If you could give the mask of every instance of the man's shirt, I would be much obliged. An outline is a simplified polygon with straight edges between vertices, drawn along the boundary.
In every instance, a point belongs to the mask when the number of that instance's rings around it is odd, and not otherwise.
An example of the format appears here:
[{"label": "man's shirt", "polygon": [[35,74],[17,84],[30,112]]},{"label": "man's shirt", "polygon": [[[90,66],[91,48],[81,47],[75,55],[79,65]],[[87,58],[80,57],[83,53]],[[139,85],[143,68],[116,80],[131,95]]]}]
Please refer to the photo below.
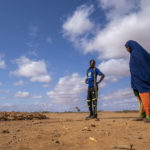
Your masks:
[{"label": "man's shirt", "polygon": [[[88,69],[87,75],[88,81],[88,87],[94,87],[94,68],[89,68],[91,69]],[[99,76],[103,74],[102,73],[98,68],[95,68],[96,78],[98,74]]]}]

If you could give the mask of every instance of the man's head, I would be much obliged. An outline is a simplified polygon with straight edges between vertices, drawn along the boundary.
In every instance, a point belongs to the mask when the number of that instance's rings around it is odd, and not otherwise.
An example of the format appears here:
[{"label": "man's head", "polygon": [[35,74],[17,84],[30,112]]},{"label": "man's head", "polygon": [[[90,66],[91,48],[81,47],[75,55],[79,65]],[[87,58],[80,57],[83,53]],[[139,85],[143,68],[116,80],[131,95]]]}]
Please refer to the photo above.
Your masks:
[{"label": "man's head", "polygon": [[91,59],[90,62],[90,67],[93,68],[95,67],[95,63],[96,63],[94,59]]}]

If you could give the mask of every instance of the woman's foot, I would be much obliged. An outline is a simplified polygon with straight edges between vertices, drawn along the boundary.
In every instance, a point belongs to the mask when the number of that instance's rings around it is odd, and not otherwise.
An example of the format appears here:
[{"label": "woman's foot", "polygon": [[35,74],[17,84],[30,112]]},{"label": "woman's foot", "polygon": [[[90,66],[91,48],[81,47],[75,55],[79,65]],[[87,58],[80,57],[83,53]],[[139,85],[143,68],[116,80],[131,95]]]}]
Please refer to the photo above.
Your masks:
[{"label": "woman's foot", "polygon": [[145,123],[150,123],[150,116],[146,115],[146,118],[144,120]]},{"label": "woman's foot", "polygon": [[145,118],[144,121],[146,123],[150,123],[150,119]]}]

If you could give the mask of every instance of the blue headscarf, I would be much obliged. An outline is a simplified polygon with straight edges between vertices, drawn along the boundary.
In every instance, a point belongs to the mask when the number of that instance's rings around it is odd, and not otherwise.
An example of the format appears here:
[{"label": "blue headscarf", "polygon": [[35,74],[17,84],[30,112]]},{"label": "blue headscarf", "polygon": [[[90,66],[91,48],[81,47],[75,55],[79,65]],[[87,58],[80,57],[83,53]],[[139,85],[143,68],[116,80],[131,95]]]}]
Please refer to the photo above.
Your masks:
[{"label": "blue headscarf", "polygon": [[131,75],[131,84],[132,88],[136,90],[141,93],[143,93],[150,92],[150,54],[139,44],[135,41],[130,40],[124,45],[131,49],[130,56],[130,61],[129,63]]}]

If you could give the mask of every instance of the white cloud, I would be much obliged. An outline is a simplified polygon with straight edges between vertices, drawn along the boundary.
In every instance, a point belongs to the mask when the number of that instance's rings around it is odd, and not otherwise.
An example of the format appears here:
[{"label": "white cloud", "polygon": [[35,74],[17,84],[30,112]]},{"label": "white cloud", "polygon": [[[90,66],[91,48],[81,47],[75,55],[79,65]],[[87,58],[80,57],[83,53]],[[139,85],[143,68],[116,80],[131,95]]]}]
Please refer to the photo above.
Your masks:
[{"label": "white cloud", "polygon": [[113,75],[107,75],[109,76],[106,75],[104,79],[99,85],[99,87],[103,88],[107,86],[108,84],[116,82],[121,78],[119,77],[117,77]]},{"label": "white cloud", "polygon": [[11,98],[9,97],[0,97],[0,100],[9,100]]},{"label": "white cloud", "polygon": [[97,51],[99,54],[100,58],[106,59],[115,58],[126,58],[128,54],[127,53],[124,46],[127,40],[132,39],[137,41],[143,45],[149,50],[150,49],[150,45],[148,39],[150,38],[149,29],[150,19],[145,16],[141,16],[131,15],[119,20],[112,21],[110,24],[108,24],[106,28],[100,31],[99,32],[92,40],[88,41],[85,41],[81,44],[83,44],[84,52],[90,52]]},{"label": "white cloud", "polygon": [[89,16],[93,11],[93,7],[92,5],[88,7],[89,6],[83,5],[79,7],[78,7],[75,12],[74,12],[72,16],[68,17],[66,21],[63,25],[64,36],[65,35],[69,36],[73,40],[78,36],[84,34],[82,33],[86,33],[86,32],[91,30],[94,26],[94,24],[90,21]]},{"label": "white cloud", "polygon": [[123,99],[117,100],[115,100],[111,101],[113,100],[104,101],[101,103],[101,107],[103,110],[110,111],[116,111],[131,110],[138,110],[138,103],[136,99],[136,97],[132,97],[132,98]]},{"label": "white cloud", "polygon": [[44,84],[43,87],[46,88],[50,87],[50,84]]},{"label": "white cloud", "polygon": [[49,111],[56,111],[56,107],[55,109],[52,108],[54,107],[50,105],[52,104],[45,104],[45,102],[41,103],[42,102],[35,102],[35,105],[34,103],[32,104],[23,104],[25,105],[20,104],[16,104],[7,102],[7,103],[0,105],[0,110],[2,111],[6,111],[10,112],[14,111],[18,112],[22,111],[20,112],[34,112]]},{"label": "white cloud", "polygon": [[[95,34],[93,34],[93,37],[88,38],[90,37],[84,36],[92,31],[88,30],[85,35],[84,30],[83,31],[82,36],[79,36],[73,40],[71,41],[76,45],[77,45],[84,54],[89,53],[96,53],[98,58],[102,62],[99,66],[106,75],[117,75],[117,77],[123,77],[129,75],[128,62],[129,58],[129,54],[126,50],[124,44],[129,40],[135,40],[141,44],[144,48],[150,52],[150,41],[149,43],[150,35],[149,29],[150,21],[150,16],[149,18],[150,10],[150,1],[146,0],[142,0],[138,1],[134,0],[133,1],[127,0],[120,0],[122,1],[114,0],[111,1],[107,0],[99,0],[100,7],[105,10],[104,12],[107,17],[108,21],[107,23],[103,24],[103,28],[99,28]],[[66,33],[70,35],[70,36],[74,35],[71,31]],[[103,22],[99,22],[99,24],[95,24],[95,27],[96,26],[100,26]],[[87,19],[90,19],[89,18],[92,13],[92,12],[87,15]],[[72,28],[76,28],[76,24],[72,24]],[[93,24],[94,24],[92,21],[90,21],[92,25]],[[118,66],[119,67],[114,67],[114,66]],[[76,12],[75,10],[74,15]]]},{"label": "white cloud", "polygon": [[52,42],[52,41],[51,37],[48,37],[46,41],[51,44]]},{"label": "white cloud", "polygon": [[136,98],[133,93],[133,90],[130,88],[123,88],[125,89],[120,89],[108,94],[102,95],[100,95],[101,103],[101,109],[106,110],[113,111],[132,110],[138,110],[138,103]]},{"label": "white cloud", "polygon": [[38,54],[36,50],[29,50],[28,53],[29,56],[33,56],[38,57]]},{"label": "white cloud", "polygon": [[4,83],[0,82],[0,86],[4,85],[2,84]]},{"label": "white cloud", "polygon": [[26,98],[30,96],[29,92],[25,92],[19,91],[16,93],[15,92],[15,97],[20,98]]},{"label": "white cloud", "polygon": [[129,74],[129,60],[127,59],[110,59],[107,61],[102,61],[101,64],[99,64],[98,68],[107,75],[112,75],[124,77],[122,76],[128,76]]},{"label": "white cloud", "polygon": [[28,92],[24,91],[25,92],[19,91],[17,92],[16,92],[14,96],[18,98],[23,98],[36,99],[40,99],[44,97],[40,95],[32,95]]},{"label": "white cloud", "polygon": [[50,76],[47,72],[46,64],[44,60],[34,61],[33,61],[28,58],[24,56],[22,56],[22,57],[16,60],[17,66],[18,64],[18,69],[15,71],[14,71],[10,73],[17,76],[21,76],[26,77],[30,79],[30,81],[35,82],[49,82],[51,81],[51,77]]},{"label": "white cloud", "polygon": [[35,96],[37,95],[31,97],[34,99],[40,99],[44,97],[40,95]]},{"label": "white cloud", "polygon": [[27,83],[22,80],[17,81],[19,82],[14,82],[13,85],[16,86],[20,86],[27,85],[25,84]]},{"label": "white cloud", "polygon": [[[87,90],[88,86],[89,85],[85,84],[85,77],[81,77],[78,73],[75,73],[70,76],[65,76],[59,79],[59,80],[54,90],[47,92],[47,95],[50,99],[51,100],[47,102],[50,103],[54,105],[61,105],[60,109],[62,110],[60,111],[69,110],[69,109],[74,110],[75,108],[75,106],[79,106],[79,108],[85,110],[87,104],[86,102]],[[102,83],[99,84],[99,87],[102,88],[109,84],[110,83],[118,81],[118,79],[114,77],[110,76],[106,76],[102,82]]]},{"label": "white cloud", "polygon": [[30,31],[29,35],[32,37],[33,37],[37,36],[38,30],[39,32],[39,27],[36,25],[31,25],[29,29],[29,33]]},{"label": "white cloud", "polygon": [[33,47],[33,42],[27,42],[26,44],[29,48],[33,48],[34,46]]},{"label": "white cloud", "polygon": [[6,67],[5,61],[3,59],[4,55],[0,54],[0,69],[5,69]]},{"label": "white cloud", "polygon": [[79,74],[75,73],[70,76],[67,76],[60,78],[54,90],[52,91],[47,92],[47,96],[51,98],[52,99],[51,103],[52,102],[56,104],[60,104],[65,105],[69,107],[73,107],[77,105],[78,103],[82,103],[84,101],[82,100],[81,99],[81,94],[85,92],[87,88],[87,86],[84,82],[85,78],[84,77],[80,77]]},{"label": "white cloud", "polygon": [[50,82],[51,81],[51,77],[47,74],[41,74],[43,75],[33,76],[31,77],[31,81],[34,82]]},{"label": "white cloud", "polygon": [[123,16],[116,19],[112,19],[108,24],[106,24],[104,28],[99,30],[99,31],[93,38],[88,40],[86,39],[82,39],[82,43],[79,43],[82,45],[84,53],[93,52],[97,52],[99,53],[99,57],[103,59],[118,58],[126,58],[128,55],[124,47],[126,41],[132,39],[137,41],[143,45],[146,49],[150,51],[150,45],[149,41],[150,37],[149,31],[150,17],[149,19],[150,7],[150,2],[146,4],[148,5],[147,6],[143,5],[140,6],[142,7],[137,13],[133,12],[132,14]]},{"label": "white cloud", "polygon": [[[82,37],[79,37],[72,41],[76,44],[77,42],[80,47],[82,47],[82,51],[85,53],[92,52],[98,52],[100,58],[104,59],[117,58],[127,58],[128,55],[126,51],[124,46],[127,40],[132,39],[137,41],[143,45],[149,52],[150,50],[150,45],[149,41],[150,37],[149,31],[150,17],[149,19],[150,7],[150,2],[147,0],[142,0],[137,3],[137,5],[134,5],[136,1],[125,1],[125,0],[121,2],[119,1],[114,0],[112,1],[100,1],[105,4],[104,5],[103,7],[109,8],[109,7],[113,8],[110,10],[113,11],[114,10],[116,14],[120,14],[120,11],[123,10],[123,14],[125,14],[125,15],[115,18],[111,18],[109,22],[102,29],[100,28],[98,32],[91,38],[90,39]],[[73,32],[66,30],[68,35],[72,36]],[[71,26],[72,28],[76,28],[76,24],[72,24]],[[80,31],[79,33],[83,34],[84,33],[84,29]],[[128,9],[131,10],[129,14],[126,14],[127,11],[128,13]],[[137,7],[141,7],[136,12]],[[107,11],[106,10],[106,14],[108,12],[112,14],[111,12]],[[90,13],[89,13],[88,17],[92,14]],[[125,8],[126,9],[124,11],[123,8]],[[127,3],[131,3],[130,5]],[[93,24],[92,21],[91,24]]]},{"label": "white cloud", "polygon": [[132,98],[134,96],[133,92],[131,88],[124,88],[126,89],[121,89],[110,94],[106,95],[102,95],[101,98],[103,100],[112,100],[123,99]]},{"label": "white cloud", "polygon": [[105,10],[106,16],[109,19],[115,18],[116,19],[117,17],[121,17],[125,15],[128,15],[133,12],[138,10],[140,6],[140,1],[134,0],[120,0],[122,1],[114,0],[99,0],[99,6]]},{"label": "white cloud", "polygon": [[5,69],[6,68],[5,61],[4,60],[0,60],[0,69]]},{"label": "white cloud", "polygon": [[9,89],[5,90],[1,89],[0,92],[1,93],[9,93],[11,91]]}]

